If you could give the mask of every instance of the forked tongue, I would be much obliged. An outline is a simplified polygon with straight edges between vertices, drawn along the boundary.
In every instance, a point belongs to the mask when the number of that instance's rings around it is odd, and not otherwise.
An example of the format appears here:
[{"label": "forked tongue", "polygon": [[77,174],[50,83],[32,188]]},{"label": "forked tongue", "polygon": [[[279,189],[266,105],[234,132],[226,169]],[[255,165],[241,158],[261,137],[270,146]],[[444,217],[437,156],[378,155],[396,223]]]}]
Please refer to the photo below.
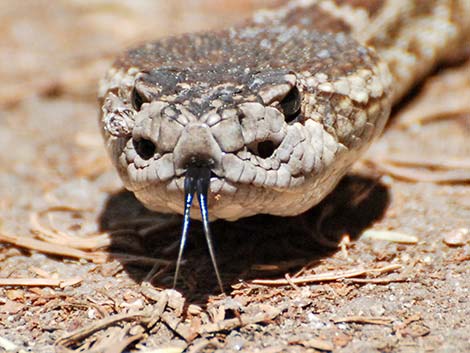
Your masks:
[{"label": "forked tongue", "polygon": [[173,286],[176,287],[176,283],[178,279],[181,262],[184,249],[190,224],[190,211],[195,193],[196,194],[199,202],[205,236],[209,252],[221,292],[224,292],[222,282],[215,257],[209,223],[207,198],[211,175],[211,171],[208,166],[194,165],[190,165],[187,169],[184,182],[185,200],[183,225],[178,256],[177,260]]}]

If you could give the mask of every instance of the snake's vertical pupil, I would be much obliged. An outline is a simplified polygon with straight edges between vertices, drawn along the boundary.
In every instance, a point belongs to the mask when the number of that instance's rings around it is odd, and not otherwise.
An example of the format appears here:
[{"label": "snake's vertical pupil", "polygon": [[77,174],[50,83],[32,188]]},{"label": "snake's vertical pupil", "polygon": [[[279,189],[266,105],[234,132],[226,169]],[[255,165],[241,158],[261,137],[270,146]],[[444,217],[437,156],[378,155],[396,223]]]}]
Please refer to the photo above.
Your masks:
[{"label": "snake's vertical pupil", "polygon": [[300,113],[301,109],[301,96],[299,91],[297,87],[293,87],[289,92],[280,102],[280,106],[284,114],[287,123],[293,122],[297,118]]},{"label": "snake's vertical pupil", "polygon": [[133,107],[136,111],[140,111],[142,104],[146,102],[145,98],[138,92],[136,88],[135,87],[132,91],[131,96],[131,103]]}]

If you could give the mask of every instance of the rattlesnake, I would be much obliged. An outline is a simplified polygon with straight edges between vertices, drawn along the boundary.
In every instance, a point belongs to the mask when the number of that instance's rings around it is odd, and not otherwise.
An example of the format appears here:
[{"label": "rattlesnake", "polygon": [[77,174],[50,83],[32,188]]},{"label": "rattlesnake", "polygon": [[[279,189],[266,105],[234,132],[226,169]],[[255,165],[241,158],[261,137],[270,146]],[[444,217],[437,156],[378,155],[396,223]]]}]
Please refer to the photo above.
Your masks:
[{"label": "rattlesnake", "polygon": [[99,119],[108,152],[126,188],[132,191],[141,202],[152,210],[185,214],[179,261],[188,229],[192,197],[196,192],[202,213],[193,212],[192,217],[203,219],[212,257],[215,265],[209,233],[208,217],[232,220],[260,213],[284,216],[296,215],[314,206],[328,194],[384,127],[393,104],[439,63],[446,60],[466,45],[470,26],[470,0],[293,0],[276,9],[257,12],[251,19],[226,30],[182,35],[144,44],[121,55],[101,82],[99,96],[103,111]]}]

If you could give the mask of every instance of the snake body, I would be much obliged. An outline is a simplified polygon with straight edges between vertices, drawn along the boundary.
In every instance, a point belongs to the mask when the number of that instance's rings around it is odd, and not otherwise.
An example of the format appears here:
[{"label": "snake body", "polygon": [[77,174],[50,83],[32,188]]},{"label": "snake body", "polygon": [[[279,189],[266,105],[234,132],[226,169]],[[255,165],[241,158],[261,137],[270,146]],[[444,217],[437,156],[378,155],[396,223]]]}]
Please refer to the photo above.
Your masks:
[{"label": "snake body", "polygon": [[[99,98],[103,109],[99,119],[107,150],[126,188],[132,191],[143,204],[154,211],[183,214],[184,210],[184,177],[190,163],[204,163],[211,171],[208,199],[209,217],[232,220],[260,213],[287,216],[299,214],[321,201],[381,132],[389,116],[392,105],[439,63],[447,59],[466,45],[470,24],[470,0],[293,0],[276,9],[257,12],[251,19],[226,30],[182,35],[151,42],[129,50],[118,57],[101,83]],[[199,213],[193,212],[193,217],[200,218]]]}]

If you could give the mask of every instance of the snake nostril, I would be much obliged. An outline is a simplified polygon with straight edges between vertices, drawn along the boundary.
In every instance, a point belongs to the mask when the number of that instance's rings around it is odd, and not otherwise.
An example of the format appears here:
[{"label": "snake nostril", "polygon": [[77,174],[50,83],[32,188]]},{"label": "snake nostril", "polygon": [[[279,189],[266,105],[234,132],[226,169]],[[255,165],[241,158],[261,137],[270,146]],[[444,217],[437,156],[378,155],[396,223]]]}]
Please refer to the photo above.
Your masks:
[{"label": "snake nostril", "polygon": [[146,139],[140,139],[138,140],[133,140],[133,144],[136,152],[142,159],[147,160],[153,157],[155,153],[156,149],[156,148],[155,144],[151,141]]},{"label": "snake nostril", "polygon": [[266,141],[262,141],[257,143],[253,146],[251,148],[249,147],[250,152],[264,159],[268,158],[272,156],[276,148],[276,147],[273,141],[267,140]]}]

